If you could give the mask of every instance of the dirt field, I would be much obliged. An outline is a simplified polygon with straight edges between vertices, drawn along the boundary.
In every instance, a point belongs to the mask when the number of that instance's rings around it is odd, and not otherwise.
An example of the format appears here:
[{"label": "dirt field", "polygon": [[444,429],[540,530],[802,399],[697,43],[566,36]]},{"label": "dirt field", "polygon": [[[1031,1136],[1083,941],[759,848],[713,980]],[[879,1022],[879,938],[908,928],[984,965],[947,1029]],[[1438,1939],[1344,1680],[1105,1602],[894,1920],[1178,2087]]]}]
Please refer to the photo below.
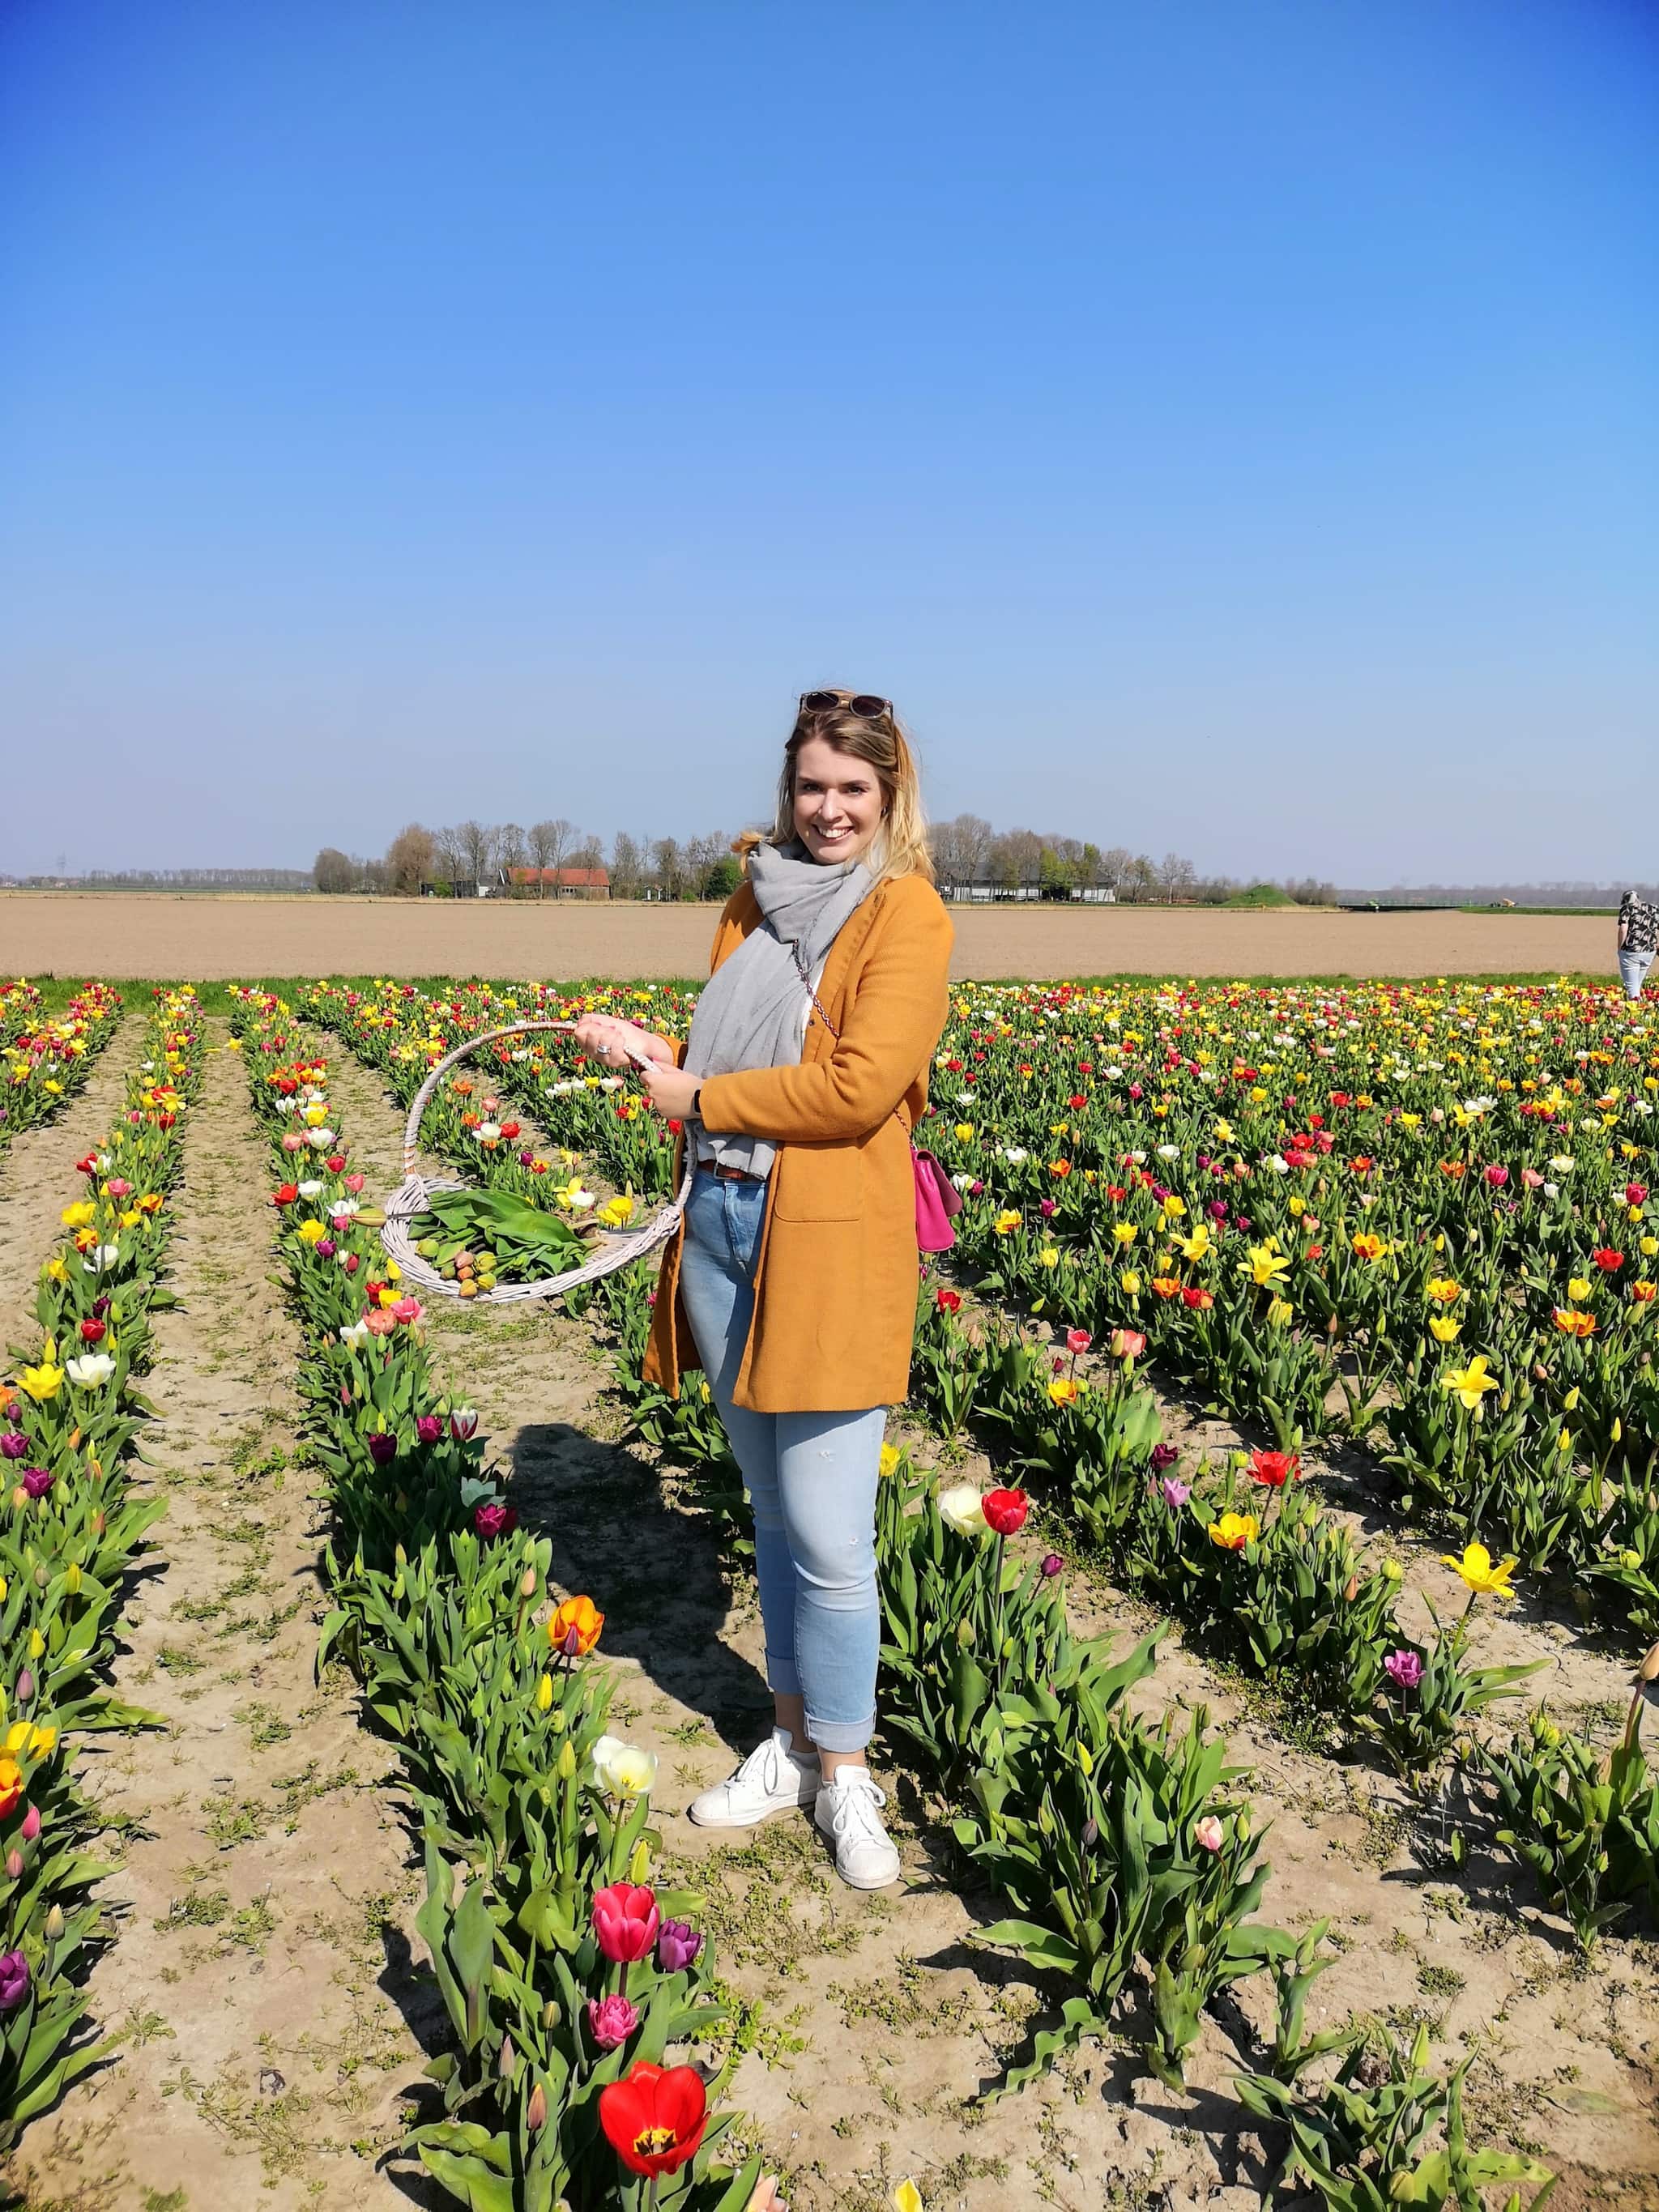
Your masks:
[{"label": "dirt field", "polygon": [[[552,978],[684,976],[704,972],[715,915],[707,906],[401,902],[349,898],[0,893],[0,972],[28,975],[201,980],[339,974]],[[1003,907],[956,909],[956,974],[988,980],[1126,973],[1237,976],[1342,974],[1358,977],[1612,971],[1614,926],[1607,915],[1407,915]]]}]

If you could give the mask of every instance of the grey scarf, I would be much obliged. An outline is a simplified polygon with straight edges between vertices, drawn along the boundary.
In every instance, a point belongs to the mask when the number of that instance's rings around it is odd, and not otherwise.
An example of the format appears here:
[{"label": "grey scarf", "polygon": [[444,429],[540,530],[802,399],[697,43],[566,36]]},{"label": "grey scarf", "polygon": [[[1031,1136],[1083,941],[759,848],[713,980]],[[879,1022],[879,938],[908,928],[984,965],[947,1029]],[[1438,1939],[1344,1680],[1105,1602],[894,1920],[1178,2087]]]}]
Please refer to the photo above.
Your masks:
[{"label": "grey scarf", "polygon": [[[816,975],[842,927],[873,888],[873,878],[860,861],[840,866],[815,864],[793,840],[785,846],[760,845],[750,855],[747,875],[765,920],[713,975],[697,1000],[684,1057],[684,1067],[702,1078],[799,1062],[809,977]],[[765,1138],[705,1132],[698,1146],[699,1152],[758,1176],[769,1175],[777,1147]]]}]

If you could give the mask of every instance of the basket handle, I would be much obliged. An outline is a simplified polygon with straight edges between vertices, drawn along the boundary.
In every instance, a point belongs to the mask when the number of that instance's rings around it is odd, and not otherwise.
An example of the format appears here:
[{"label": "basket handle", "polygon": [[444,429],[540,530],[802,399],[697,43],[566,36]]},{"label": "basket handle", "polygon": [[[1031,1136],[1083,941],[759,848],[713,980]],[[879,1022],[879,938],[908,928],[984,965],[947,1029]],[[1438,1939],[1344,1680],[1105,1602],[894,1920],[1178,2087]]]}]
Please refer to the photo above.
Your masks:
[{"label": "basket handle", "polygon": [[[511,1036],[543,1031],[574,1032],[577,1025],[573,1020],[517,1022],[466,1039],[433,1066],[413,1098],[404,1136],[404,1171],[406,1181],[416,1177],[419,1127],[422,1114],[441,1079],[451,1067],[477,1048]],[[629,1058],[641,1068],[653,1064],[646,1055],[629,1049]]]}]

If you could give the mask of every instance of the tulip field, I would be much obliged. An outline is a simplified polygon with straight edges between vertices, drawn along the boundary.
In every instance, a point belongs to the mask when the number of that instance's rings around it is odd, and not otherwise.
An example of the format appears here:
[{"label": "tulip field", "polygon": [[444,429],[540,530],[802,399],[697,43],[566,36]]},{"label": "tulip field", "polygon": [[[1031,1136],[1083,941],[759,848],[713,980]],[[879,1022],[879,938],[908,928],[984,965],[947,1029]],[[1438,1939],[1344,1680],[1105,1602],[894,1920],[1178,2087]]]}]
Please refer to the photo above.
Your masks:
[{"label": "tulip field", "polygon": [[[258,979],[232,985],[0,989],[0,1260],[27,1330],[0,1370],[0,1438],[11,1504],[0,1564],[0,2142],[24,2202],[142,2206],[453,2203],[486,2212],[1161,2207],[1535,2204],[1659,2204],[1659,1759],[1650,1706],[1659,1676],[1659,1020],[1600,985],[958,984],[919,1133],[963,1194],[954,1249],[921,1267],[912,1397],[890,1419],[877,1528],[884,1619],[878,1771],[890,1785],[903,1881],[875,1898],[839,1891],[806,1822],[711,1838],[683,1810],[766,1726],[744,1495],[701,1376],[672,1401],[641,1375],[655,1268],[619,1270],[556,1306],[491,1304],[533,1251],[429,1243],[441,1290],[410,1283],[382,1247],[380,1200],[401,1177],[401,1117],[433,1065],[470,1036],[601,1006],[683,1036],[689,988]],[[678,1130],[559,1035],[486,1043],[441,1079],[420,1130],[428,1166],[565,1223],[624,1226],[673,1191]]]}]

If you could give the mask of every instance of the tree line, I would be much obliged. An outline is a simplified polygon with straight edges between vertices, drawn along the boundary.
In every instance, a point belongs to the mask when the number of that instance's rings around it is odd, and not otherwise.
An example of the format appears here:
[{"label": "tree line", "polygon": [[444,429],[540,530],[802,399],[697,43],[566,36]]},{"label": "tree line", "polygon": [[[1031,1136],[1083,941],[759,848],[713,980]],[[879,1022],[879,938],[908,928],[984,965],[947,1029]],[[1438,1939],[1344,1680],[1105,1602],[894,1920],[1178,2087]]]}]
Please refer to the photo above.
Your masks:
[{"label": "tree line", "polygon": [[[495,891],[534,898],[548,894],[540,879],[514,885],[514,871],[607,868],[613,897],[708,900],[727,897],[740,877],[731,836],[717,831],[681,839],[616,833],[607,856],[600,840],[561,817],[531,824],[465,823],[434,830],[413,823],[398,831],[381,859],[367,859],[327,847],[318,854],[312,875],[317,890],[416,896],[425,884],[489,884]],[[1106,847],[1054,831],[1042,834],[1023,827],[998,830],[985,818],[966,812],[932,826],[929,835],[936,872],[942,884],[974,885],[1061,897],[1074,890],[1109,889],[1121,902],[1219,903],[1244,887],[1237,878],[1200,876],[1191,860],[1170,851],[1160,861],[1121,846]],[[1336,895],[1330,884],[1308,878],[1273,886],[1301,903],[1333,903]]]}]

